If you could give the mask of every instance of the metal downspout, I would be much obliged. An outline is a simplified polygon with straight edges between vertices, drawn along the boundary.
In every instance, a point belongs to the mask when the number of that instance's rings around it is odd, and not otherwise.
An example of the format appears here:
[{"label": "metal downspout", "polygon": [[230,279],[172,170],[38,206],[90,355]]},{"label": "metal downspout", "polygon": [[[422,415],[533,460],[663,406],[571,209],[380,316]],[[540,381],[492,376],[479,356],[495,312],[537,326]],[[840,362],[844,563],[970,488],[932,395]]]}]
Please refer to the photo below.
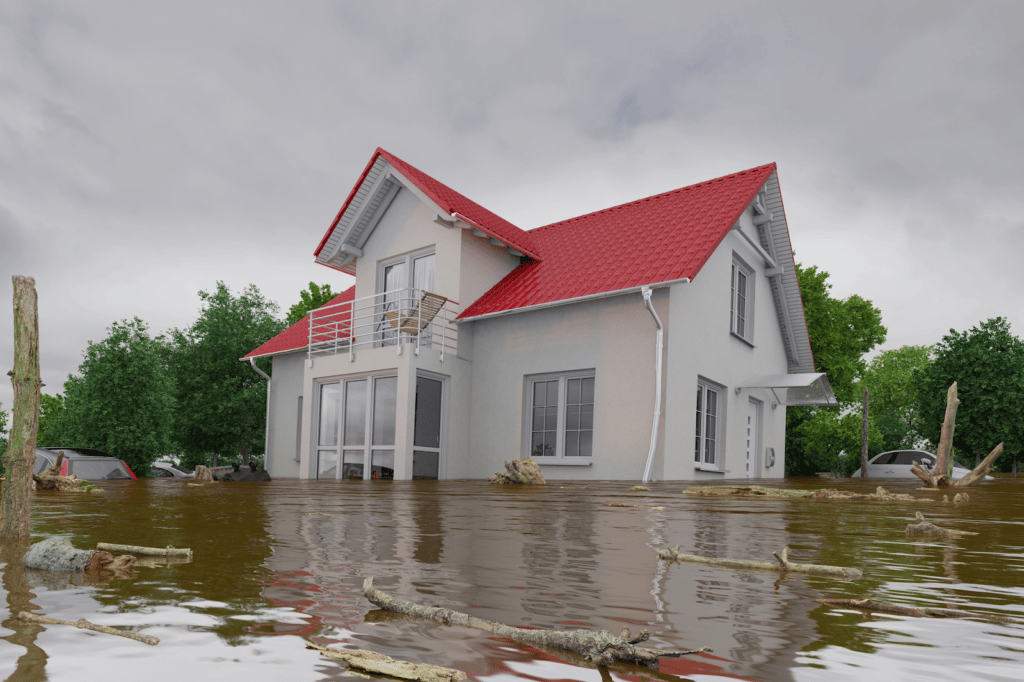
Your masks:
[{"label": "metal downspout", "polygon": [[251,357],[249,359],[251,367],[267,381],[267,403],[265,419],[265,436],[264,459],[263,468],[266,470],[269,456],[270,407],[271,377],[260,369],[255,363],[255,358]]},{"label": "metal downspout", "polygon": [[642,482],[649,482],[653,463],[653,459],[657,444],[661,409],[660,411],[662,387],[663,326],[653,307],[651,299],[652,291],[649,286],[644,286],[641,290],[645,305],[651,314],[657,326],[656,341],[656,393],[650,445]]}]

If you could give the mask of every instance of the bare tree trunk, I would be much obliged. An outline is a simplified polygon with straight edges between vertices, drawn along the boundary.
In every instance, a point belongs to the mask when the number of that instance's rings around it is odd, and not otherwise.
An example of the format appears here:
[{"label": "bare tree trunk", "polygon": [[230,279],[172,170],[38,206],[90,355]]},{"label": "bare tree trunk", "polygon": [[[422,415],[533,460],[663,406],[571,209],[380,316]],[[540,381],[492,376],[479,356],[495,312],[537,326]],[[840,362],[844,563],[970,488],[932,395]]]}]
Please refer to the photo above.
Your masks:
[{"label": "bare tree trunk", "polygon": [[981,449],[980,447],[976,447],[976,451],[975,466],[976,468],[981,462]]},{"label": "bare tree trunk", "polygon": [[951,453],[956,411],[960,402],[957,396],[957,384],[955,381],[947,391],[947,405],[934,467],[929,471],[923,468],[916,461],[911,468],[911,472],[931,487],[949,486],[951,482],[952,460]]},{"label": "bare tree trunk", "polygon": [[1014,459],[1012,465],[1012,478],[1016,478],[1017,472],[1017,461],[1018,460]]},{"label": "bare tree trunk", "polygon": [[863,392],[862,415],[861,471],[861,478],[868,478],[868,450],[869,428],[868,418],[869,406],[869,392],[866,387]]},{"label": "bare tree trunk", "polygon": [[20,276],[13,276],[14,342],[15,350],[14,369],[10,371],[14,391],[13,417],[8,447],[4,457],[6,480],[3,485],[0,503],[0,537],[13,537],[26,538],[30,536],[30,500],[35,451],[37,441],[41,383],[38,340],[39,340],[37,302],[34,278]]},{"label": "bare tree trunk", "polygon": [[250,457],[250,449],[248,446],[240,447],[240,453],[242,462],[242,466],[248,466]]}]

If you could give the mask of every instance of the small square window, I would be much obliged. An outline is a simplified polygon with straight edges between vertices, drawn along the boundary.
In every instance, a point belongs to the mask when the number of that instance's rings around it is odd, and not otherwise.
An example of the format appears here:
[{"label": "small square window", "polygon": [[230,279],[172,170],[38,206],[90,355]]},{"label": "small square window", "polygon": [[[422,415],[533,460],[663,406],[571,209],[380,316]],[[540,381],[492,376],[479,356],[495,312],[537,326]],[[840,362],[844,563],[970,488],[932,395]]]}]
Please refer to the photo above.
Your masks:
[{"label": "small square window", "polygon": [[527,377],[529,401],[527,419],[530,430],[528,455],[544,463],[579,463],[588,462],[593,454],[595,379],[593,372],[574,372],[570,373]]}]

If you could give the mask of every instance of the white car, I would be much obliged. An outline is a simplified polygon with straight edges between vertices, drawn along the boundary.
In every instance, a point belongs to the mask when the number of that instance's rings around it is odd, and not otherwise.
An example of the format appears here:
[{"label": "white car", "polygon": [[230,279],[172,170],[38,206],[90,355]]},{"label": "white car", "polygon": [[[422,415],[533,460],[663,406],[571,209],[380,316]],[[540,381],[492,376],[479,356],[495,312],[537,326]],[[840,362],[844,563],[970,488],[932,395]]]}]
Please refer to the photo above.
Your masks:
[{"label": "white car", "polygon": [[[936,455],[927,451],[915,450],[898,450],[881,453],[869,460],[867,470],[868,478],[916,478],[911,471],[911,466],[915,461],[929,469],[934,466]],[[952,476],[954,480],[961,478],[970,472],[970,470],[954,462]],[[859,467],[851,476],[858,479],[861,475],[861,470]],[[986,476],[985,480],[992,480],[992,476]]]},{"label": "white car", "polygon": [[195,475],[194,470],[190,471],[168,461],[157,461],[152,464],[151,474],[153,477],[168,478],[194,478]]}]

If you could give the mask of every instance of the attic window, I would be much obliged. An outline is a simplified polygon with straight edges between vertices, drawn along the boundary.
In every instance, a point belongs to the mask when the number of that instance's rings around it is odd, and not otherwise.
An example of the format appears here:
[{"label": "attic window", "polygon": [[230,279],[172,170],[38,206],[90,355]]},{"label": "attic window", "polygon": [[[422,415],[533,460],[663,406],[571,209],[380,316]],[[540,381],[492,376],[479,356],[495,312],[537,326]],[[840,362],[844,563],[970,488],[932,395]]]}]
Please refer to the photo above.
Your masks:
[{"label": "attic window", "polygon": [[753,302],[754,286],[753,269],[734,253],[731,271],[731,284],[730,329],[732,334],[749,343],[753,344]]}]

